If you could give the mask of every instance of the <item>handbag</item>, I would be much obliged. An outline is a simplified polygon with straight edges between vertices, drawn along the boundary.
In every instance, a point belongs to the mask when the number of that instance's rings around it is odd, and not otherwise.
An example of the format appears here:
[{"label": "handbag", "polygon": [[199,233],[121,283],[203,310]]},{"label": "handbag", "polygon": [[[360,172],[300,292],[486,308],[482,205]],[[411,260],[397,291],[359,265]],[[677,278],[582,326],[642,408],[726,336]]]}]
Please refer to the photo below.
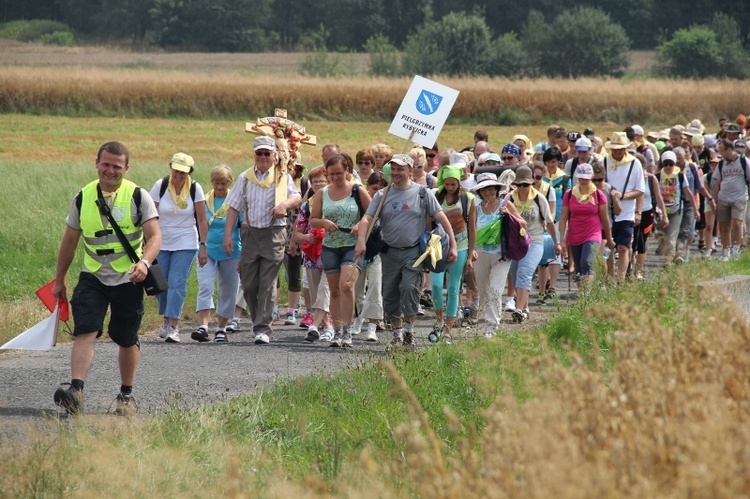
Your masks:
[{"label": "handbag", "polygon": [[531,244],[531,237],[518,219],[506,212],[501,215],[501,235],[500,240],[501,260],[521,260],[526,256]]},{"label": "handbag", "polygon": [[[125,251],[134,264],[141,260],[113,217],[110,209],[103,197],[101,189],[97,186],[98,197],[96,201],[96,204],[102,214],[106,217],[117,236]],[[168,283],[163,271],[155,259],[149,268],[145,279],[142,281],[143,287],[147,295],[152,296],[163,292],[168,289]]]}]

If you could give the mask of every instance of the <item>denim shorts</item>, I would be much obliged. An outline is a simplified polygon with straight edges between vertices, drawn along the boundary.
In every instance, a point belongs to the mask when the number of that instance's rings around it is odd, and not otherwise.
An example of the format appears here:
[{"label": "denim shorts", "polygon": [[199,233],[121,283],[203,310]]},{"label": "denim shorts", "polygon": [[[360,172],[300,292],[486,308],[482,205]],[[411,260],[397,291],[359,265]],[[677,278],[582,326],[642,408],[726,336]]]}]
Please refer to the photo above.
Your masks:
[{"label": "denim shorts", "polygon": [[330,248],[323,245],[321,257],[324,269],[324,274],[341,272],[341,267],[345,265],[356,265],[360,271],[364,266],[363,258],[361,258],[355,263],[354,259],[355,253],[355,246],[347,246],[335,248]]}]

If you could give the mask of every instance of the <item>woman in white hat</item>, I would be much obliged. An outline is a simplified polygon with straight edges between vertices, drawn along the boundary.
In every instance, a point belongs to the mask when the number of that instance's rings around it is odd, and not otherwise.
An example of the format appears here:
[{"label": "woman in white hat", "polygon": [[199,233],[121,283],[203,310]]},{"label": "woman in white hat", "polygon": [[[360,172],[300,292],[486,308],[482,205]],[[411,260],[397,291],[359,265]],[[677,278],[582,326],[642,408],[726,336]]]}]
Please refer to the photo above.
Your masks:
[{"label": "woman in white hat", "polygon": [[175,153],[170,163],[170,175],[156,181],[150,192],[159,212],[159,224],[162,234],[162,244],[158,259],[169,285],[168,290],[156,296],[159,304],[158,312],[164,319],[159,333],[160,337],[171,343],[180,343],[179,330],[179,322],[187,292],[187,280],[197,253],[199,265],[204,266],[207,261],[207,249],[206,245],[208,228],[204,192],[201,186],[189,176],[193,172],[194,159],[185,153]]},{"label": "woman in white hat", "polygon": [[476,201],[476,243],[475,247],[476,259],[474,266],[475,274],[480,295],[480,309],[484,311],[484,317],[487,322],[485,337],[493,337],[496,333],[496,328],[500,325],[502,292],[510,269],[510,261],[500,261],[501,251],[499,244],[501,215],[506,212],[517,218],[525,225],[513,203],[506,200],[504,196],[508,191],[510,185],[500,183],[494,173],[481,173],[476,176],[477,184],[472,190],[478,194]]}]

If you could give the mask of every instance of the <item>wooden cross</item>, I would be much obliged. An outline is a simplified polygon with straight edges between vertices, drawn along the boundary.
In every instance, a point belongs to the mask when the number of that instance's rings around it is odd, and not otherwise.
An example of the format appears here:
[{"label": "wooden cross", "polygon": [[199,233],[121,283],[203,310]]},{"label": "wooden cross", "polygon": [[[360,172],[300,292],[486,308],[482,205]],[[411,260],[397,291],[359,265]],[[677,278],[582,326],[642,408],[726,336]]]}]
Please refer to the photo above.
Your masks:
[{"label": "wooden cross", "polygon": [[286,199],[287,190],[286,174],[294,168],[294,164],[301,161],[301,154],[299,150],[299,144],[316,145],[317,137],[306,133],[305,127],[287,118],[287,110],[277,108],[273,117],[258,118],[256,123],[246,123],[246,132],[258,135],[263,135],[271,137],[276,141],[277,158],[274,168],[274,176],[276,183],[276,206]]}]

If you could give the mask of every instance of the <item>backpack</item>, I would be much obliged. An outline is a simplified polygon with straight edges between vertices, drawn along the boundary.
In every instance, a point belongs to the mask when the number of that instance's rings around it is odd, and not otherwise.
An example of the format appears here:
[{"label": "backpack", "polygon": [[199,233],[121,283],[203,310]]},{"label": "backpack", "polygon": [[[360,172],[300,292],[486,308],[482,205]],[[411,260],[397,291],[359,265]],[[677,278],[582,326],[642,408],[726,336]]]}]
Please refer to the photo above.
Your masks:
[{"label": "backpack", "polygon": [[[739,156],[741,165],[742,165],[745,176],[746,185],[750,186],[750,178],[748,178],[748,167],[747,158],[742,155]],[[722,169],[725,161],[723,158],[719,163],[717,167],[721,175]]]},{"label": "backpack", "polygon": [[522,227],[521,222],[507,212],[501,215],[500,245],[501,255],[501,260],[521,260],[526,256],[531,244],[531,237],[526,230]]},{"label": "backpack", "polygon": [[[382,245],[382,233],[380,223],[375,222],[366,243],[365,261],[368,262],[374,259],[380,252]],[[365,214],[361,202],[359,192],[360,184],[354,183],[352,187],[352,195],[358,207],[360,218]]]},{"label": "backpack", "polygon": [[[159,193],[159,201],[163,197],[166,192],[168,188],[170,177],[168,174],[167,176],[163,177],[162,180]],[[190,194],[191,199],[195,206],[196,186],[196,181],[191,179]],[[200,238],[200,229],[198,224],[197,211],[194,206],[194,215],[196,227],[197,232]]]},{"label": "backpack", "polygon": [[[430,229],[421,234],[419,240],[420,254],[425,252],[432,235],[437,235],[441,238],[442,254],[442,258],[436,262],[434,267],[430,258],[425,259],[423,263],[423,269],[430,272],[439,273],[445,272],[447,265],[447,257],[450,250],[450,238],[440,223],[433,219]],[[420,206],[424,214],[425,201],[427,186],[420,186],[419,197],[420,195]]]}]

